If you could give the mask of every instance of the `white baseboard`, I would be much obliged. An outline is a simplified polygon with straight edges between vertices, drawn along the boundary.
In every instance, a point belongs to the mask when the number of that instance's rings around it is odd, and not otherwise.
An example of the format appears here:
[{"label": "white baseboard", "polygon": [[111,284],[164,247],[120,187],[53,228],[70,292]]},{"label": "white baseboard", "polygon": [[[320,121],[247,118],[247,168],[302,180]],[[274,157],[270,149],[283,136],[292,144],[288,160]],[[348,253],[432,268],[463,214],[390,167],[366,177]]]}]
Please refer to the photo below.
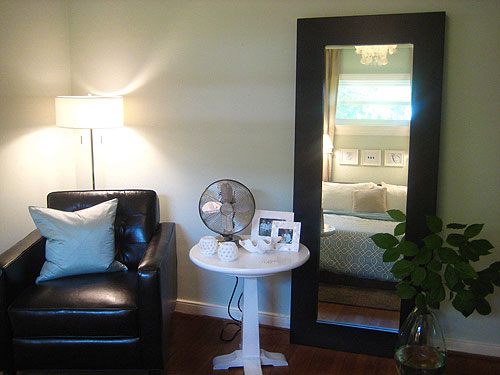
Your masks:
[{"label": "white baseboard", "polygon": [[[222,306],[180,299],[177,299],[175,311],[177,312],[195,315],[202,315],[219,318],[230,319],[227,310],[227,306]],[[259,323],[265,325],[289,329],[290,318],[289,315],[282,315],[264,312],[259,312]],[[236,308],[231,308],[231,314],[237,319],[241,319],[241,312]]]},{"label": "white baseboard", "polygon": [[[488,356],[500,358],[500,345],[448,338],[446,338],[447,349],[453,351]],[[222,306],[186,300],[177,299],[175,311],[188,314],[197,315],[202,315],[219,318],[230,319],[226,306]],[[290,316],[264,312],[259,312],[259,323],[265,325],[289,329],[290,325]],[[237,308],[231,308],[231,314],[237,319],[241,319],[241,314]]]},{"label": "white baseboard", "polygon": [[447,350],[472,354],[474,354],[495,357],[500,357],[500,345],[487,343],[477,342],[448,338],[445,339],[446,342]]}]

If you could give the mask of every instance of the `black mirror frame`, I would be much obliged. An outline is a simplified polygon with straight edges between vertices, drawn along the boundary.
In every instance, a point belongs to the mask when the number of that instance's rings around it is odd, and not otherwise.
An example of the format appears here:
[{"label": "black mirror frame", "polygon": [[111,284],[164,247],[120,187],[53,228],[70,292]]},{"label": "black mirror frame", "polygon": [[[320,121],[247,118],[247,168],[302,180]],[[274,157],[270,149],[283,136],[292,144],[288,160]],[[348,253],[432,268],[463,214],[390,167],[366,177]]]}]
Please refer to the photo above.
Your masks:
[{"label": "black mirror frame", "polygon": [[[412,117],[410,129],[409,163],[407,203],[407,239],[420,238],[426,232],[425,217],[436,213],[439,145],[441,110],[445,16],[444,12],[299,19],[297,23],[296,107],[295,137],[294,204],[295,220],[302,222],[301,240],[311,251],[310,261],[292,273],[291,324],[291,342],[357,353],[389,357],[393,356],[397,334],[393,332],[333,324],[317,322],[318,276],[320,233],[322,158],[324,56],[325,46],[333,45],[413,44],[412,95]],[[411,302],[403,300],[401,308],[401,323],[413,307]]]}]

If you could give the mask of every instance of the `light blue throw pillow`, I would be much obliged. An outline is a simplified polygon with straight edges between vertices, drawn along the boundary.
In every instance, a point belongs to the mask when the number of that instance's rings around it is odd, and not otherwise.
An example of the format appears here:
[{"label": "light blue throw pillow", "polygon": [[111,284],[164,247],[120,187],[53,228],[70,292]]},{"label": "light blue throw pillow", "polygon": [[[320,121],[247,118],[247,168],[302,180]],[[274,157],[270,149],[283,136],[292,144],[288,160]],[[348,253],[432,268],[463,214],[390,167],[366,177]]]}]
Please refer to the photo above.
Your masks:
[{"label": "light blue throw pillow", "polygon": [[36,226],[42,235],[47,238],[45,253],[46,260],[36,281],[38,283],[49,280],[73,275],[127,270],[126,266],[119,262],[114,260],[114,224],[118,200],[116,198],[88,208],[73,212],[68,212],[47,208],[30,206],[29,211]]}]

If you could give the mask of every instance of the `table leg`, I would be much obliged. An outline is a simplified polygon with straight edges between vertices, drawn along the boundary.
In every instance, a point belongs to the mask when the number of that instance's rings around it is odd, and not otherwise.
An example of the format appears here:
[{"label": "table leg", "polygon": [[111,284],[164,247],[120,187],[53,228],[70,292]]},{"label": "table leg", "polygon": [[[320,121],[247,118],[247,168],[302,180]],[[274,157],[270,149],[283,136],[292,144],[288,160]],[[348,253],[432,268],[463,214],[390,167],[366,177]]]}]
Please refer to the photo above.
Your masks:
[{"label": "table leg", "polygon": [[285,356],[279,353],[272,353],[260,349],[259,334],[258,305],[258,301],[257,278],[253,277],[244,278],[243,314],[242,323],[242,350],[237,350],[232,353],[214,358],[213,363],[215,370],[222,369],[227,369],[230,367],[244,367],[244,373],[247,375],[262,375],[261,365],[288,366]]},{"label": "table leg", "polygon": [[257,278],[244,278],[243,316],[242,319],[242,350],[244,358],[260,358],[259,324],[258,317],[258,299]]}]

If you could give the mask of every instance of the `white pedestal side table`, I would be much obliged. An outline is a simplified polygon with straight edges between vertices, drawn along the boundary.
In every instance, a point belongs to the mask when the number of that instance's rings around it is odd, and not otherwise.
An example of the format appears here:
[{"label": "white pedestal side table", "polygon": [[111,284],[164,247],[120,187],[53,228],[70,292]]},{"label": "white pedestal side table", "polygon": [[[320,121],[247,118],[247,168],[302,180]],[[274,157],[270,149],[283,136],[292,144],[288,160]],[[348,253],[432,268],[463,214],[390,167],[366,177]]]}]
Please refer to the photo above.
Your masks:
[{"label": "white pedestal side table", "polygon": [[286,252],[276,251],[263,254],[251,253],[242,248],[238,248],[239,254],[238,259],[232,262],[223,262],[218,259],[217,255],[207,256],[202,255],[197,244],[191,249],[189,255],[192,262],[203,269],[243,278],[243,306],[242,329],[242,339],[241,350],[237,350],[232,353],[214,358],[213,363],[214,370],[227,369],[231,367],[244,367],[245,375],[262,375],[261,365],[287,366],[288,364],[284,355],[280,353],[273,353],[260,349],[259,336],[258,300],[257,279],[299,267],[309,259],[310,254],[308,248],[301,244],[298,252]]}]

